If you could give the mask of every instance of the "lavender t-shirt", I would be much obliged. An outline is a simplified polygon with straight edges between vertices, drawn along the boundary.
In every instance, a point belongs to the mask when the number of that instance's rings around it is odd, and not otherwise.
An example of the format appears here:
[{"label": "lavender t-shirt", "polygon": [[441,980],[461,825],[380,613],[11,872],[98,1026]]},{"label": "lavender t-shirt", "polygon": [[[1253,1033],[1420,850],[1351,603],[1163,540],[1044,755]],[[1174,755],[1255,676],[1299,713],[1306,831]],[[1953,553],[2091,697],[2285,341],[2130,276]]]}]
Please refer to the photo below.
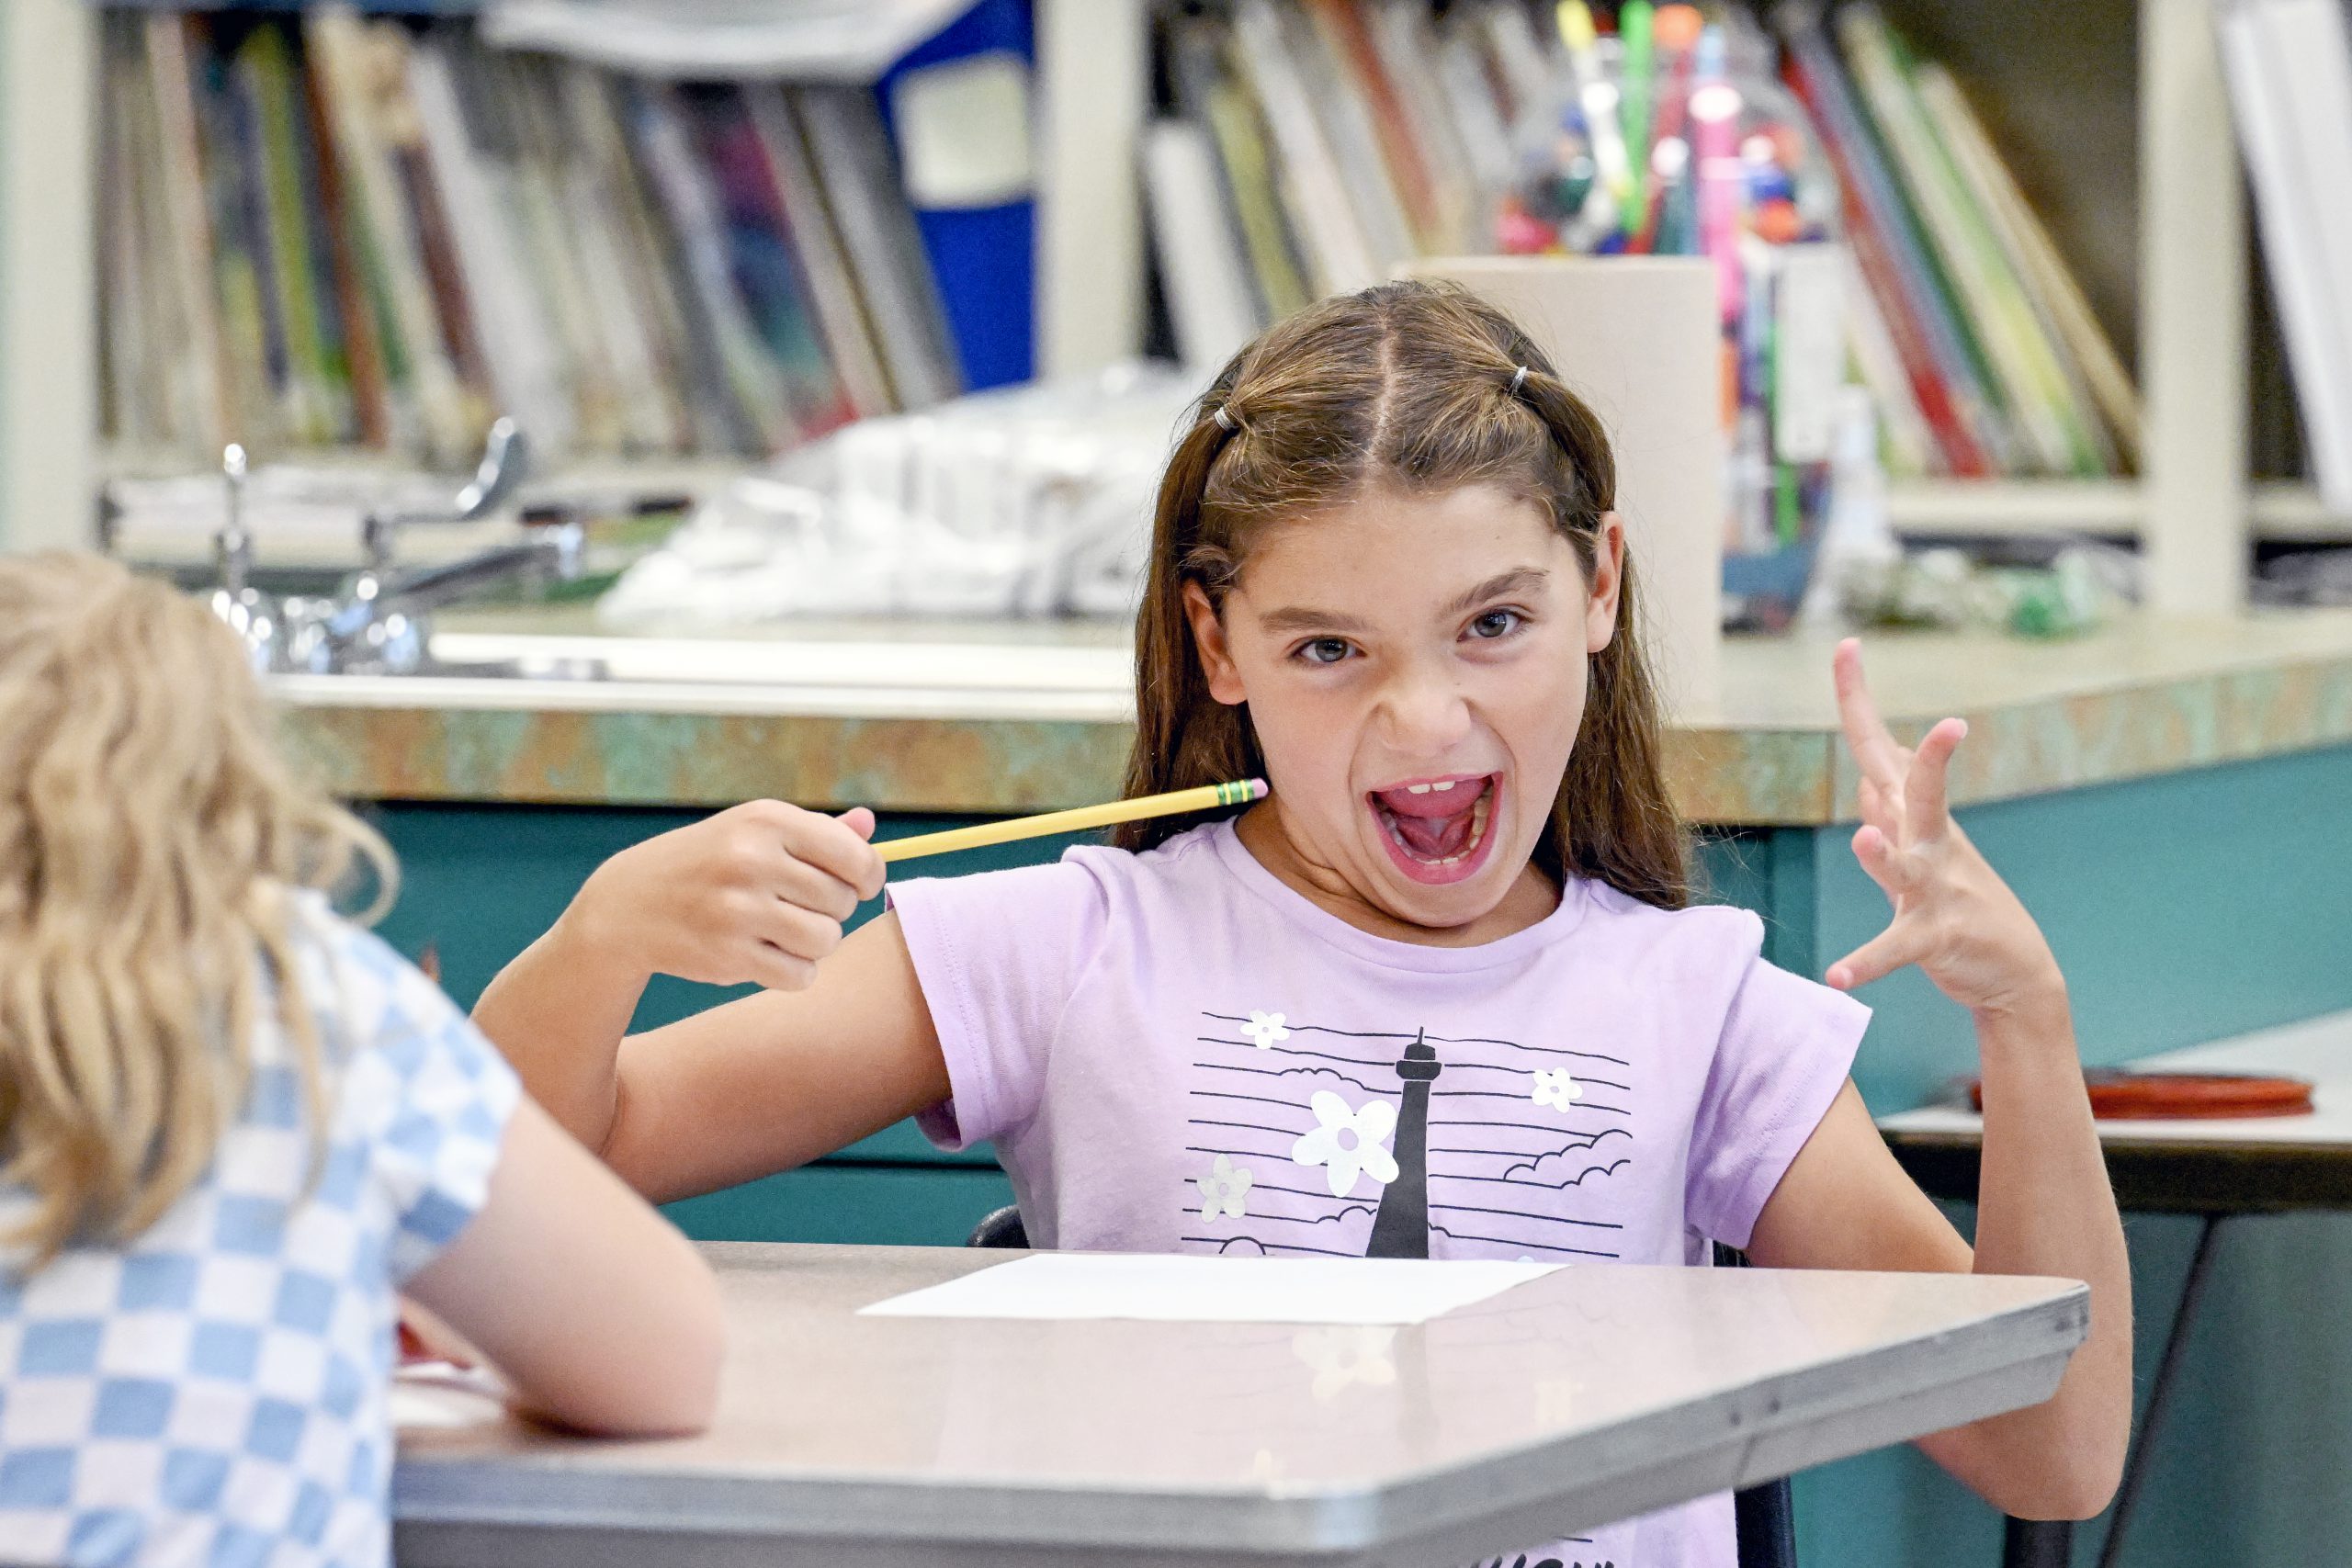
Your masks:
[{"label": "lavender t-shirt", "polygon": [[[922,1120],[943,1147],[991,1139],[1010,1174],[1033,1245],[1043,1247],[1289,1256],[1412,1256],[1672,1264],[1704,1260],[1706,1239],[1745,1247],[1759,1210],[1844,1082],[1869,1012],[1858,1002],[1765,963],[1758,917],[1728,907],[1662,912],[1597,883],[1572,882],[1551,916],[1499,941],[1461,949],[1398,942],[1356,930],[1280,882],[1223,822],[1192,830],[1145,854],[1080,847],[1056,864],[897,886],[891,897],[942,1043],[954,1097]],[[1527,1567],[1692,1568],[1736,1561],[1728,1497],[1717,1496],[1530,1551]]]}]

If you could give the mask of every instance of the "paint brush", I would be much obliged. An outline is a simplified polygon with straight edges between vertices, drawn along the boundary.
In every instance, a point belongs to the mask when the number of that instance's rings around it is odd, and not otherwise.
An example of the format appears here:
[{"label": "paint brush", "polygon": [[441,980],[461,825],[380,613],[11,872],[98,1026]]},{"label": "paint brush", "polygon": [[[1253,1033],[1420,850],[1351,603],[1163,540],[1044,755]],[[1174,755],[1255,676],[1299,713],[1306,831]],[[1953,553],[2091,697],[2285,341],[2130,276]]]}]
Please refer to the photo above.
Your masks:
[{"label": "paint brush", "polygon": [[1242,805],[1266,797],[1270,788],[1262,779],[1248,779],[878,842],[875,847],[886,863],[1054,834],[1101,828],[1140,819]]}]

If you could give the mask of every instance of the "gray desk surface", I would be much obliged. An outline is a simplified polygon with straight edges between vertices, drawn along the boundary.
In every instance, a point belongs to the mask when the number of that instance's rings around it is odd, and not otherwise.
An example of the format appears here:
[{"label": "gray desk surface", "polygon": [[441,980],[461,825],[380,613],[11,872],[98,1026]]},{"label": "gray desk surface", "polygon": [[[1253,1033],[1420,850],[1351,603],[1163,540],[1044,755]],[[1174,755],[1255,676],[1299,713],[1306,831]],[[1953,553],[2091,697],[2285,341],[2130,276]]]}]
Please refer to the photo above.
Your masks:
[{"label": "gray desk surface", "polygon": [[[2298,1116],[2233,1119],[2104,1120],[2097,1124],[2120,1204],[2140,1211],[2216,1213],[2352,1208],[2352,1012],[2341,1012],[2125,1064],[2132,1071],[2286,1074],[2312,1083],[2314,1111]],[[1934,1196],[1967,1201],[1974,1198],[1982,1118],[1963,1106],[1933,1106],[1881,1118],[1878,1123],[1906,1168]]]},{"label": "gray desk surface", "polygon": [[1450,1563],[1536,1541],[2046,1399],[2087,1326],[2087,1292],[2054,1280],[1600,1267],[1568,1269],[1417,1328],[1376,1329],[1220,1324],[861,1319],[858,1306],[1018,1256],[967,1250],[726,1244],[708,1248],[725,1284],[734,1344],[719,1415],[709,1435],[668,1442],[588,1441],[527,1428],[477,1394],[406,1390],[393,1505],[402,1568],[551,1564],[958,1564]]}]

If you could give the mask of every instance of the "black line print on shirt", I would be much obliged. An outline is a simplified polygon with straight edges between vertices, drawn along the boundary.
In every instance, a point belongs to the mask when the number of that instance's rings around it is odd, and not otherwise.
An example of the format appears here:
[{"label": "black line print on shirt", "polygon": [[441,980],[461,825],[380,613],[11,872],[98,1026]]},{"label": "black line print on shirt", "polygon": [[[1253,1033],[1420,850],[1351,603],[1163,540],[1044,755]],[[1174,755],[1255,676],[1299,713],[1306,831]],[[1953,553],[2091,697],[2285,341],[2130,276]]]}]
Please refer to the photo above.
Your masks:
[{"label": "black line print on shirt", "polygon": [[[1451,1037],[1427,1033],[1426,1038],[1430,1043],[1442,1046],[1453,1044],[1495,1045],[1545,1054],[1576,1055],[1610,1062],[1621,1066],[1632,1066],[1630,1062],[1621,1057],[1564,1047],[1527,1045],[1518,1042],[1480,1037]],[[1289,1025],[1291,1032],[1327,1034],[1345,1038],[1405,1041],[1424,1037],[1421,1030],[1408,1032],[1347,1031],[1309,1024]],[[1266,1015],[1255,1014],[1247,1017],[1204,1012],[1203,1016],[1222,1021],[1247,1025]]]},{"label": "black line print on shirt", "polygon": [[[1230,1032],[1200,1034],[1187,1125],[1183,1243],[1229,1253],[1427,1258],[1434,1235],[1478,1255],[1569,1260],[1615,1258],[1623,1225],[1609,1187],[1636,1158],[1633,1131],[1606,1122],[1630,1118],[1636,1081],[1632,1063],[1600,1053],[1412,1030],[1352,1030],[1291,1021],[1283,1011],[1203,1012],[1204,1022],[1233,1026]],[[1612,1079],[1587,1078],[1564,1057],[1615,1065]],[[1586,1086],[1607,1086],[1617,1104],[1594,1103]]]}]

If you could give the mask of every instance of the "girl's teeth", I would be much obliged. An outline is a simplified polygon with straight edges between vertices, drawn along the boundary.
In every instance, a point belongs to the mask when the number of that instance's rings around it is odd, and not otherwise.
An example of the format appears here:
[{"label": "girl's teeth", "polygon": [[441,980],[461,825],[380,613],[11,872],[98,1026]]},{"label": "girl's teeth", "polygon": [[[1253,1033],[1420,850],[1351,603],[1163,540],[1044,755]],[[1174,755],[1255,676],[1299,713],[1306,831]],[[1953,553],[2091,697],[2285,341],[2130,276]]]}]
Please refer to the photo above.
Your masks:
[{"label": "girl's teeth", "polygon": [[1445,781],[1424,787],[1439,792],[1444,792],[1452,790],[1454,786],[1455,781]]}]

